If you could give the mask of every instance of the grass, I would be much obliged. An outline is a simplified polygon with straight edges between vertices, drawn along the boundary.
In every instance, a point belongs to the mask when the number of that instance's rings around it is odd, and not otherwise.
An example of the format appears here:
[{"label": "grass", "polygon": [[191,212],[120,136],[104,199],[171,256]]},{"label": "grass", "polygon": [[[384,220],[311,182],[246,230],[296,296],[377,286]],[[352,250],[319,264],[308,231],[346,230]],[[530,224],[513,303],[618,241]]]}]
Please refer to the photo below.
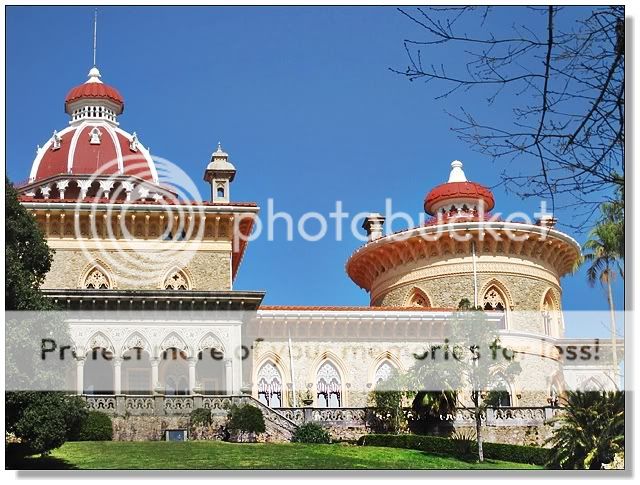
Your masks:
[{"label": "grass", "polygon": [[429,454],[415,450],[334,444],[330,445],[278,444],[242,444],[208,441],[192,441],[188,442],[69,442],[46,457],[29,459],[18,468],[110,469],[535,469],[540,468],[530,465],[493,460],[487,460],[482,464]]}]

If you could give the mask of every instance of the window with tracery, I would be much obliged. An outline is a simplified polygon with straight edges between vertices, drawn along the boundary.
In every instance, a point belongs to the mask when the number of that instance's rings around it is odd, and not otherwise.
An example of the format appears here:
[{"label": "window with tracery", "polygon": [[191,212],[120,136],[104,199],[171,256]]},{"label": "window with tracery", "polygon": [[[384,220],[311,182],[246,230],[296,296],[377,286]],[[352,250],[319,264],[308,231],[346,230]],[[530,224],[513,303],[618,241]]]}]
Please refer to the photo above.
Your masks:
[{"label": "window with tracery", "polygon": [[485,293],[483,300],[483,306],[484,310],[488,310],[503,311],[506,309],[506,305],[505,300],[502,294],[495,286],[491,286]]},{"label": "window with tracery", "polygon": [[283,387],[281,374],[273,364],[268,362],[261,367],[258,373],[258,400],[264,404],[271,407],[283,407],[282,392]]},{"label": "window with tracery", "polygon": [[325,362],[320,368],[317,375],[316,387],[317,393],[317,407],[340,407],[342,402],[341,389],[341,380],[337,370],[330,362]]},{"label": "window with tracery", "polygon": [[184,275],[181,271],[177,271],[166,279],[164,284],[164,288],[170,290],[185,290],[189,289],[189,285]]},{"label": "window with tracery", "polygon": [[381,384],[389,380],[393,373],[394,369],[392,365],[386,361],[379,365],[376,371],[374,378],[374,382],[376,387]]},{"label": "window with tracery", "polygon": [[409,301],[409,306],[418,307],[422,307],[427,308],[431,306],[430,302],[428,298],[425,294],[418,290],[414,290]]},{"label": "window with tracery", "polygon": [[89,289],[109,289],[110,285],[109,281],[104,272],[97,268],[91,270],[85,279],[84,284],[84,288]]}]

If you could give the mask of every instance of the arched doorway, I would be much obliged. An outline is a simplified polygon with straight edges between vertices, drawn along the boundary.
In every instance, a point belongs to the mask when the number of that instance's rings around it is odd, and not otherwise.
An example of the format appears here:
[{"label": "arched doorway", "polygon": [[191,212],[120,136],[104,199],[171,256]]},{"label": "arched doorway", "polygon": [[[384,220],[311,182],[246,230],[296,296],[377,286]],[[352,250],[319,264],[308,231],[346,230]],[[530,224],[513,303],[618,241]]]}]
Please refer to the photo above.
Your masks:
[{"label": "arched doorway", "polygon": [[152,373],[150,356],[148,352],[141,348],[137,347],[128,350],[123,354],[121,367],[122,379],[122,392],[126,394],[139,394],[137,395],[151,394],[153,390],[151,379]]},{"label": "arched doorway", "polygon": [[189,394],[189,376],[188,361],[186,353],[176,348],[169,348],[160,355],[159,371],[159,381],[163,384],[166,395],[185,395]]},{"label": "arched doorway", "polygon": [[85,354],[83,382],[83,393],[99,395],[108,394],[114,394],[114,377],[113,354],[111,351],[103,347],[96,347]]},{"label": "arched doorway", "polygon": [[229,394],[226,379],[226,371],[224,354],[223,350],[214,347],[210,347],[201,350],[198,354],[196,366],[196,383],[201,389],[203,394],[214,395],[224,395]]}]

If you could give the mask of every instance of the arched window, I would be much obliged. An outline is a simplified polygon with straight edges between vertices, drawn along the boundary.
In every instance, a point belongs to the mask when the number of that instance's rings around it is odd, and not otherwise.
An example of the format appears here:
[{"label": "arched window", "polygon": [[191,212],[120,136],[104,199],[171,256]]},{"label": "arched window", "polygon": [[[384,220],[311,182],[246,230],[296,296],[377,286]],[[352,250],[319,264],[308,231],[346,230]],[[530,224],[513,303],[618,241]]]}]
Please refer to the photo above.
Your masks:
[{"label": "arched window", "polygon": [[111,288],[110,282],[106,275],[106,272],[100,268],[95,267],[87,275],[83,284],[84,288],[89,289],[107,289]]},{"label": "arched window", "polygon": [[541,309],[542,313],[545,335],[554,335],[559,327],[559,309],[551,289],[549,289],[545,295]]},{"label": "arched window", "polygon": [[505,311],[506,307],[506,300],[504,296],[500,290],[495,285],[491,285],[487,290],[484,295],[482,303],[484,310]]},{"label": "arched window", "polygon": [[222,187],[218,187],[217,190],[217,196],[221,198],[224,198],[225,194],[224,188]]},{"label": "arched window", "polygon": [[512,406],[512,399],[509,385],[508,384],[505,379],[500,376],[496,379],[496,383],[493,388],[490,392],[488,401],[491,406],[500,407],[508,407]]},{"label": "arched window", "polygon": [[271,407],[283,407],[282,394],[282,388],[283,388],[281,375],[277,368],[271,363],[267,361],[260,369],[258,373],[258,400],[264,404]]},{"label": "arched window", "polygon": [[383,389],[394,385],[391,383],[391,379],[397,374],[395,367],[387,359],[379,364],[376,370],[374,377],[374,388],[379,389]]},{"label": "arched window", "polygon": [[604,390],[604,387],[599,380],[594,377],[591,377],[580,385],[580,389],[584,392],[599,392]]},{"label": "arched window", "polygon": [[188,280],[187,279],[182,271],[176,271],[167,278],[164,283],[164,288],[170,290],[188,290],[189,288]]},{"label": "arched window", "polygon": [[336,368],[329,362],[324,362],[318,371],[316,383],[317,397],[317,407],[340,407],[342,402],[342,395],[341,390],[342,388],[340,376]]},{"label": "arched window", "polygon": [[420,307],[427,308],[431,307],[430,301],[426,294],[418,288],[414,288],[411,293],[408,302],[408,306],[415,307]]}]

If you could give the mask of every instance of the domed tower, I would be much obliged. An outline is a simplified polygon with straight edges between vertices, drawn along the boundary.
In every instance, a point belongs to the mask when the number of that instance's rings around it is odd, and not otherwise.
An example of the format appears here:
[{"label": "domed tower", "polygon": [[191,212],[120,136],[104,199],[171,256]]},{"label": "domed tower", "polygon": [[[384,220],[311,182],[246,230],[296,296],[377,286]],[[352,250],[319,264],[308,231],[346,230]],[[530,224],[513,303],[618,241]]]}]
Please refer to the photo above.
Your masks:
[{"label": "domed tower", "polygon": [[[65,111],[70,117],[68,127],[55,131],[38,150],[27,182],[17,187],[21,203],[33,213],[45,233],[49,246],[56,250],[51,268],[43,285],[44,290],[60,291],[65,299],[74,291],[116,290],[121,291],[136,290],[155,291],[162,290],[230,291],[244,253],[258,207],[255,203],[231,202],[228,186],[236,172],[221,149],[214,153],[208,171],[216,188],[211,201],[202,201],[195,185],[181,169],[165,161],[156,163],[135,132],[130,133],[120,128],[119,118],[124,111],[125,101],[117,89],[104,83],[99,70],[93,66],[86,82],[70,90],[65,99]],[[165,179],[160,181],[158,168]]]},{"label": "domed tower", "polygon": [[[414,306],[456,309],[463,298],[482,309],[504,312],[506,329],[560,337],[564,332],[561,314],[561,277],[571,271],[580,253],[580,247],[575,240],[554,228],[555,219],[547,218],[532,224],[505,221],[490,215],[495,203],[493,194],[488,188],[467,180],[461,162],[456,160],[451,165],[449,180],[431,190],[424,200],[424,210],[430,217],[423,226],[384,236],[380,228],[383,220],[378,213],[364,221],[370,240],[352,254],[346,265],[347,274],[359,286],[369,292],[372,306]],[[535,318],[515,318],[515,312],[534,312]]]},{"label": "domed tower", "polygon": [[19,187],[21,194],[36,199],[59,199],[111,198],[116,194],[116,198],[130,199],[134,197],[152,200],[157,200],[167,194],[165,189],[160,187],[156,168],[148,149],[143,146],[136,133],[131,134],[119,128],[118,117],[124,110],[124,100],[118,90],[102,82],[99,68],[93,67],[86,82],[70,90],[65,99],[65,111],[70,117],[69,126],[59,131],[55,131],[42,147],[38,147],[27,184]]}]

